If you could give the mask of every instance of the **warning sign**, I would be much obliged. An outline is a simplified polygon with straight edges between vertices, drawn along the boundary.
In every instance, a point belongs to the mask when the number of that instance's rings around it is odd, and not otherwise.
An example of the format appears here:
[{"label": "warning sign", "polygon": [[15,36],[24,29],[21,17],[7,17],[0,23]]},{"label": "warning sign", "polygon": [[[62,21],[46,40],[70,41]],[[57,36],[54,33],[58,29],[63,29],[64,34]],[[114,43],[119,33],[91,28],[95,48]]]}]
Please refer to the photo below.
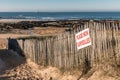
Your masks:
[{"label": "warning sign", "polygon": [[77,45],[77,48],[78,50],[86,47],[91,45],[91,41],[89,32],[89,28],[86,29],[76,34],[75,37]]}]

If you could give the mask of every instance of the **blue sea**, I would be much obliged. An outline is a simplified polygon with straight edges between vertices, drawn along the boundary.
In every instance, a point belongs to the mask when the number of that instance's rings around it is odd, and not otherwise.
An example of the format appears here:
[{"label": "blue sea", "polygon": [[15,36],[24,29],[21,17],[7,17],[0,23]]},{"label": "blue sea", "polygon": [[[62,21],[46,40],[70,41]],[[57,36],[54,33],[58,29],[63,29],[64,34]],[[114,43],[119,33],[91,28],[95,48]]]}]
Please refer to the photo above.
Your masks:
[{"label": "blue sea", "polygon": [[21,19],[30,20],[28,19],[37,20],[64,20],[73,19],[71,20],[78,19],[90,19],[101,20],[108,19],[112,20],[110,19],[115,20],[120,20],[120,12],[0,12],[0,19]]}]

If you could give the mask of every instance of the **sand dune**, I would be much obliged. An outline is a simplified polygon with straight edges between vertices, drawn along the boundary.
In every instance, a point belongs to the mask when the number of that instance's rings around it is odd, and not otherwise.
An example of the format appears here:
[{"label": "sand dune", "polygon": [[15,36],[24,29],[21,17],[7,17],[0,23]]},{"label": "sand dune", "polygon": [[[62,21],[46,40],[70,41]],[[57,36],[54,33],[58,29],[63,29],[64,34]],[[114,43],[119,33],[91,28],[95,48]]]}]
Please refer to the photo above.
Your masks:
[{"label": "sand dune", "polygon": [[58,69],[57,68],[48,66],[49,67],[43,67],[34,63],[29,59],[26,60],[26,59],[20,56],[15,52],[11,50],[0,50],[0,80],[26,80],[30,79],[31,80],[120,80],[120,76],[116,75],[114,74],[116,73],[112,73],[112,76],[111,76],[107,74],[111,72],[109,71],[105,71],[101,69],[99,70],[95,70],[91,75],[91,72],[88,72],[90,73],[83,76],[79,79],[78,78],[81,74],[82,73],[78,70],[71,71],[67,72],[66,70],[66,72],[62,72]]}]

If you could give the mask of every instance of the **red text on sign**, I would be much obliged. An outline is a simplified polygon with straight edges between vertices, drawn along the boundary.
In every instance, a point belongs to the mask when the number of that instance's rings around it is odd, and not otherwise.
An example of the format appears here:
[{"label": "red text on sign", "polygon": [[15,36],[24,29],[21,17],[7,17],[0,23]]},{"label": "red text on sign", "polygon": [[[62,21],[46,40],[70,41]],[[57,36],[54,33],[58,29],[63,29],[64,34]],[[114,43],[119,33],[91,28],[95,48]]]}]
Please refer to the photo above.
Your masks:
[{"label": "red text on sign", "polygon": [[84,40],[78,42],[77,45],[78,47],[84,45],[88,43],[90,43],[91,39],[90,41],[90,38],[88,38]]},{"label": "red text on sign", "polygon": [[80,39],[88,35],[89,34],[88,31],[86,31],[76,36],[76,39]]}]

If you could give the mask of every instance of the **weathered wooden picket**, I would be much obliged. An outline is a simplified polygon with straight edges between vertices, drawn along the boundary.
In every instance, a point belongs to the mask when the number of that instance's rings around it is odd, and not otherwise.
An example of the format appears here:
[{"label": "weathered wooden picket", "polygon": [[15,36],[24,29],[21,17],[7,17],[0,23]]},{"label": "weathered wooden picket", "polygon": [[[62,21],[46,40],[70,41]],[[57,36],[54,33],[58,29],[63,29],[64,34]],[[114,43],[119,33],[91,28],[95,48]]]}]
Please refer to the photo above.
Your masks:
[{"label": "weathered wooden picket", "polygon": [[[108,61],[112,62],[116,64],[120,64],[120,21],[85,21],[87,22],[82,22],[79,24],[74,25],[73,30],[73,31],[63,33],[58,35],[50,36],[32,37],[21,38],[13,39],[9,39],[9,49],[13,49],[13,50],[18,52],[19,55],[24,54],[26,58],[29,58],[36,63],[40,65],[47,66],[54,66],[60,68],[67,68],[67,69],[71,68],[75,68],[84,66],[91,67],[95,65],[103,62]],[[92,45],[88,47],[78,50],[77,49],[75,39],[75,34],[80,31],[85,29],[88,28],[90,29],[90,35],[92,43]]]}]

